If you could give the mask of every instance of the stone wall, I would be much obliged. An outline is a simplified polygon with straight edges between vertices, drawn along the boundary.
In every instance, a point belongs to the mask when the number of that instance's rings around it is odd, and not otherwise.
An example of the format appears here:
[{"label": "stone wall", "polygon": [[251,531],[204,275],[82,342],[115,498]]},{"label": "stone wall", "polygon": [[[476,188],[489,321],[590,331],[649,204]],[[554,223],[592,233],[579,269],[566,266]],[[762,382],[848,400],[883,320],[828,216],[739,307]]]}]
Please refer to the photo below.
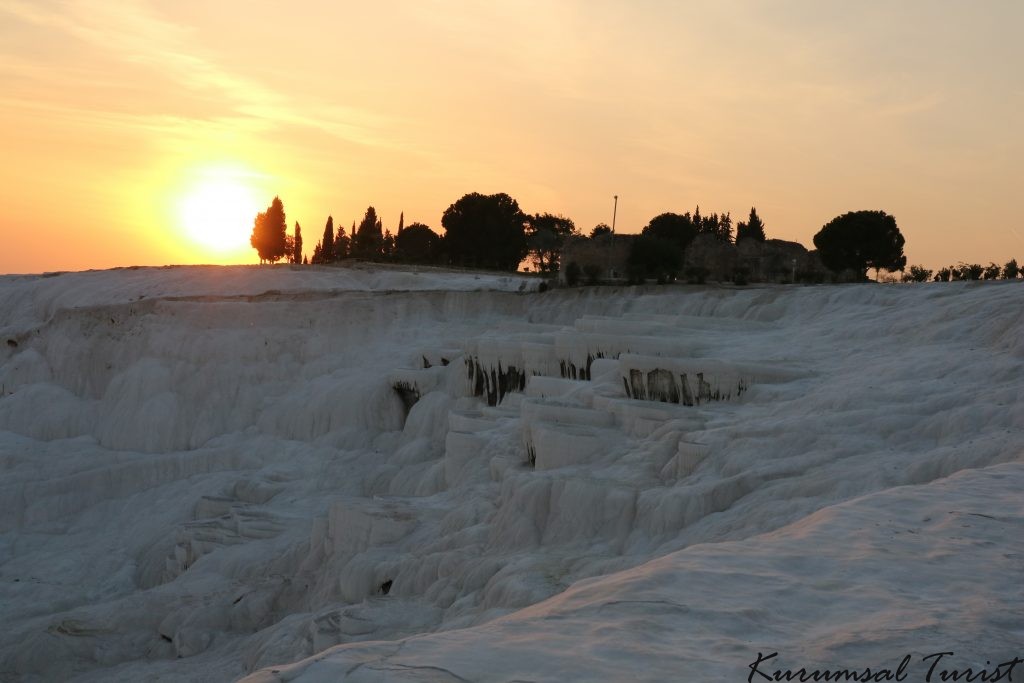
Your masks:
[{"label": "stone wall", "polygon": [[[747,239],[736,244],[723,242],[711,235],[701,234],[694,239],[684,253],[683,266],[678,275],[682,280],[717,282],[745,281],[750,282],[823,282],[836,281],[836,276],[823,265],[816,251],[809,251],[800,243],[776,239],[761,241]],[[586,284],[588,266],[597,268],[600,282],[621,282],[627,278],[630,252],[636,235],[606,235],[596,239],[574,238],[564,246],[558,282],[566,284],[566,267],[574,262],[581,267],[580,284]]]},{"label": "stone wall", "polygon": [[[559,281],[562,285],[566,282],[566,267],[573,262],[577,263],[585,274],[589,265],[599,269],[599,279],[603,282],[620,282],[627,278],[629,256],[635,235],[603,235],[593,239],[581,237],[570,239],[563,248]],[[586,274],[581,281],[585,282]]]}]

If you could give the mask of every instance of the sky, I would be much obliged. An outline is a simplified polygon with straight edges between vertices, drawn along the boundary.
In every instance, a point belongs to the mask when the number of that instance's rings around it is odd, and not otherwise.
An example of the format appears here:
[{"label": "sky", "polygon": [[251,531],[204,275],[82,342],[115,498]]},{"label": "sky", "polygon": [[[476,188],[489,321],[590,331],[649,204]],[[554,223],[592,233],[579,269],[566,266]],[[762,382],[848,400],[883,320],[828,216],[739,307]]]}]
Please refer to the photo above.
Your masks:
[{"label": "sky", "polygon": [[659,0],[434,0],[361,2],[306,0],[0,0],[0,231],[0,273],[35,272],[181,263],[256,263],[248,240],[254,215],[281,196],[290,229],[299,221],[309,255],[329,215],[347,227],[373,204],[387,229],[418,220],[440,232],[443,211],[466,192],[509,193],[525,211],[566,214],[584,232],[615,217],[617,232],[638,232],[653,216],[668,211],[730,212],[736,222],[756,206],[769,236],[812,245],[813,235],[832,218],[848,211],[877,208],[894,215],[906,239],[907,261],[933,268],[954,263],[1024,260],[1024,222],[1015,200],[1024,184],[1024,41],[1019,40],[1024,4],[1016,0],[962,1]]}]

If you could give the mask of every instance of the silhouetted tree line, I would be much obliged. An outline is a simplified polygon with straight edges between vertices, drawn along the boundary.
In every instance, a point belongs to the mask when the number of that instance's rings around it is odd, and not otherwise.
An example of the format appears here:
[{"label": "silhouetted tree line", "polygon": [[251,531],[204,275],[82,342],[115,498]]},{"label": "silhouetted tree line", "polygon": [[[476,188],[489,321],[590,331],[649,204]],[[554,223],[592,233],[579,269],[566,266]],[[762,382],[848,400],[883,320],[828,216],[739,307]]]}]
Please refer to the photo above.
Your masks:
[{"label": "silhouetted tree line", "polygon": [[[587,241],[568,217],[550,213],[526,214],[509,194],[468,193],[449,206],[442,215],[443,236],[418,221],[406,226],[402,213],[395,234],[385,228],[373,205],[347,231],[329,216],[310,260],[304,258],[301,226],[296,221],[293,235],[287,235],[283,202],[276,196],[266,211],[256,216],[250,241],[262,263],[280,262],[326,264],[350,258],[412,264],[427,264],[514,271],[526,260],[537,273],[552,274],[560,271],[563,250],[570,239]],[[734,264],[731,279],[744,284],[751,274],[738,255],[755,253],[757,259],[774,263],[769,270],[777,274],[792,266],[789,280],[823,281],[821,273],[798,271],[792,248],[807,253],[799,244],[767,239],[765,224],[753,206],[746,220],[738,222],[734,236],[730,212],[702,214],[699,206],[691,213],[662,213],[651,219],[638,236],[630,236],[627,279],[636,283],[653,278],[661,282],[674,281],[681,275],[691,282],[703,282],[709,272],[708,261]],[[905,242],[893,216],[878,210],[849,212],[830,220],[814,237],[813,260],[833,273],[833,279],[864,280],[869,269],[902,272],[903,282],[1015,279],[1022,277],[1015,259],[1002,266],[959,263],[934,272],[917,265],[906,267]],[[597,284],[602,277],[602,266],[592,263],[567,263],[564,272],[566,282]],[[591,229],[589,241],[619,239],[605,223]]]},{"label": "silhouetted tree line", "polygon": [[933,271],[917,266],[911,266],[909,273],[904,275],[904,282],[924,282],[930,279],[936,282],[943,282],[967,280],[994,280],[998,279],[1013,280],[1021,278],[1022,272],[1016,260],[1012,259],[1001,267],[992,261],[986,266],[977,263],[971,264],[960,263],[956,265],[944,267],[935,272],[933,278]]},{"label": "silhouetted tree line", "polygon": [[[706,235],[727,244],[733,243],[732,220],[729,213],[702,215],[698,206],[692,214],[663,213],[652,218],[634,241],[629,256],[629,280],[640,281],[652,277],[661,282],[675,280],[682,269],[686,250],[699,235]],[[747,227],[751,222],[763,241],[763,227],[753,208],[748,222],[739,224],[744,239],[753,237],[752,231]]]},{"label": "silhouetted tree line", "polygon": [[[396,234],[384,227],[373,206],[368,207],[361,221],[353,222],[350,232],[340,225],[335,227],[333,217],[329,215],[322,236],[314,248],[311,263],[324,264],[351,258],[402,263],[447,265],[515,271],[528,256],[538,272],[556,273],[560,266],[559,258],[565,239],[578,233],[571,219],[551,213],[529,214],[522,211],[515,199],[504,193],[489,195],[473,193],[463,196],[445,211],[440,221],[446,232],[441,236],[423,223],[404,224],[404,213],[400,216]],[[250,243],[259,253],[261,263],[275,263],[287,255],[292,263],[306,262],[302,256],[301,228],[297,222],[294,237],[284,234],[284,211],[282,201],[277,196],[268,211],[257,214]]]},{"label": "silhouetted tree line", "polygon": [[[660,282],[672,282],[681,276],[690,282],[702,283],[713,270],[720,280],[724,277],[743,285],[753,275],[778,281],[822,282],[827,278],[835,280],[865,280],[868,269],[903,271],[907,265],[903,250],[905,241],[893,217],[882,211],[857,211],[838,216],[825,225],[814,237],[815,252],[807,252],[802,246],[795,243],[767,239],[764,223],[753,206],[747,219],[739,222],[733,240],[729,213],[701,215],[699,207],[691,214],[664,213],[654,217],[633,241],[628,257],[628,280],[640,283],[653,278]],[[585,273],[576,263],[574,269],[566,271],[566,282],[579,282]],[[592,239],[605,239],[606,231],[599,226],[592,233]],[[758,266],[758,273],[750,273],[752,263]]]}]

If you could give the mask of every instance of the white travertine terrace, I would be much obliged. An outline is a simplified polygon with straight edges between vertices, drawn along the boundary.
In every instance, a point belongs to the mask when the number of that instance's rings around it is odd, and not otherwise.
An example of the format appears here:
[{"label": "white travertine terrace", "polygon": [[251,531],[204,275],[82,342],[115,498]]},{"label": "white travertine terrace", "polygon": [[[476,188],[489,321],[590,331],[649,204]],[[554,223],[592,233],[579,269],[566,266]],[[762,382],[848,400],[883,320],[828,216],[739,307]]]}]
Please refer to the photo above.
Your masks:
[{"label": "white travertine terrace", "polygon": [[963,666],[1020,654],[1024,427],[1024,315],[1019,282],[898,286],[584,288],[536,293],[537,280],[514,276],[356,268],[181,267],[0,278],[0,679],[97,681],[162,679],[279,681],[745,680],[757,652],[780,651],[780,665],[896,665],[905,653],[955,650]]}]

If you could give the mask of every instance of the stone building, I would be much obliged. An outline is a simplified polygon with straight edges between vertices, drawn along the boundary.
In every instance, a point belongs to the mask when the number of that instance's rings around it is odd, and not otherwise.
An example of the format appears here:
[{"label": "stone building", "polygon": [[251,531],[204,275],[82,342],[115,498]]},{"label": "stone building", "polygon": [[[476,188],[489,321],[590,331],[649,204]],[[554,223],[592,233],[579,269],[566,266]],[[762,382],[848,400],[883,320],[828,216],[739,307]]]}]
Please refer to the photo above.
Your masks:
[{"label": "stone building", "polygon": [[[677,275],[683,280],[715,282],[819,282],[834,281],[837,277],[823,265],[816,251],[809,251],[800,243],[776,239],[761,241],[746,238],[737,244],[725,242],[711,235],[701,234],[694,239],[685,251],[681,270]],[[566,284],[566,269],[575,262],[581,269],[580,283],[584,284],[591,276],[604,283],[624,282],[628,279],[630,254],[636,235],[606,234],[593,239],[582,237],[571,238],[563,247],[559,283]]]},{"label": "stone building", "polygon": [[744,239],[736,245],[739,266],[744,269],[747,279],[752,282],[822,282],[831,279],[831,273],[821,262],[816,251],[810,252],[800,243],[776,239],[770,239],[763,242],[751,239]]},{"label": "stone building", "polygon": [[725,242],[712,235],[706,234],[701,234],[696,236],[684,252],[682,279],[718,282],[733,281],[738,260],[737,249],[732,243]]},{"label": "stone building", "polygon": [[574,262],[581,267],[584,282],[592,271],[601,282],[621,282],[627,279],[629,255],[636,235],[626,234],[605,234],[595,238],[577,237],[572,238],[564,245],[560,261],[561,265],[558,277],[561,284],[566,283],[566,268]]}]

